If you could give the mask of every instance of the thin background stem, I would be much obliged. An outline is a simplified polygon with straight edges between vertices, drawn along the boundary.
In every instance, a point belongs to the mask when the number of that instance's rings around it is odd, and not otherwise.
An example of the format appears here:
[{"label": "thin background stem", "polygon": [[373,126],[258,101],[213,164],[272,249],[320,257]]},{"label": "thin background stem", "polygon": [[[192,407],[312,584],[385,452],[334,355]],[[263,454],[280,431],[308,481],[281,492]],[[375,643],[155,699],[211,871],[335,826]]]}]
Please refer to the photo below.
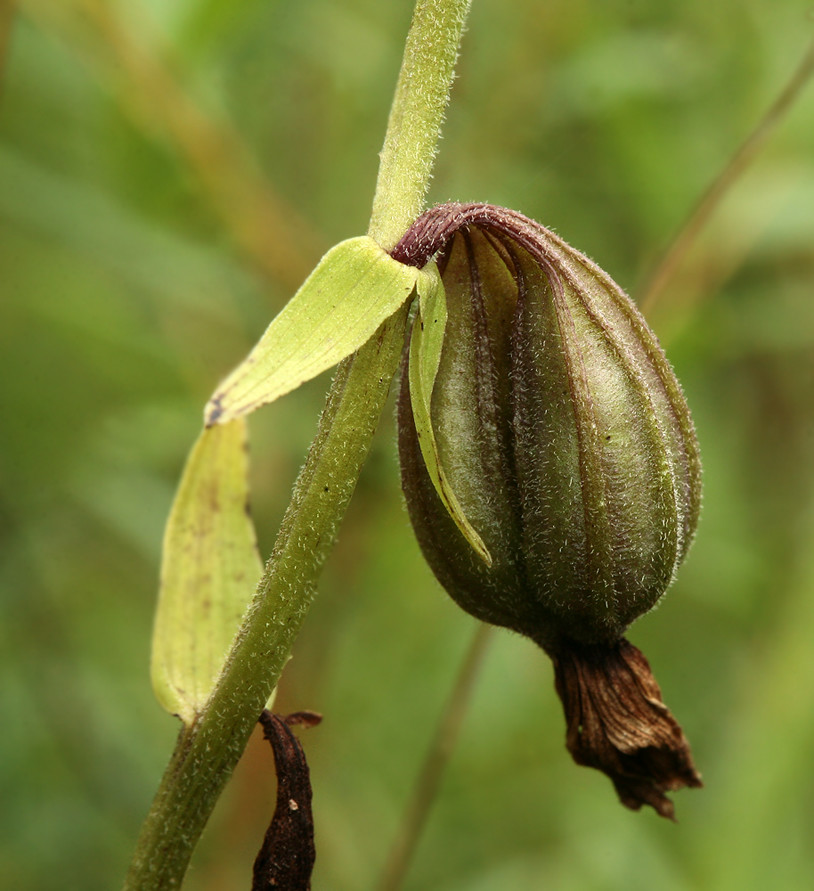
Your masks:
[{"label": "thin background stem", "polygon": [[[274,549],[244,624],[221,676],[202,714],[190,727],[183,729],[141,832],[125,885],[127,891],[162,891],[180,887],[193,850],[222,789],[242,753],[271,689],[275,686],[315,594],[316,581],[356,484],[402,351],[408,307],[390,319],[358,353],[340,366],[331,388],[319,428],[297,483]],[[422,205],[429,182],[431,164],[447,100],[469,0],[417,0],[403,62],[385,142],[369,232],[385,247],[393,246]],[[384,193],[395,188],[392,201]]]},{"label": "thin background stem", "polygon": [[451,693],[439,720],[434,736],[429,746],[394,844],[390,850],[377,891],[398,891],[404,882],[434,801],[439,791],[444,772],[457,742],[488,647],[495,631],[494,627],[481,623],[476,629],[458,670]]},{"label": "thin background stem", "polygon": [[710,218],[727,194],[742,176],[787,114],[814,72],[814,41],[812,41],[798,67],[768,110],[703,194],[681,227],[643,288],[639,302],[642,312],[647,315],[679,268]]}]

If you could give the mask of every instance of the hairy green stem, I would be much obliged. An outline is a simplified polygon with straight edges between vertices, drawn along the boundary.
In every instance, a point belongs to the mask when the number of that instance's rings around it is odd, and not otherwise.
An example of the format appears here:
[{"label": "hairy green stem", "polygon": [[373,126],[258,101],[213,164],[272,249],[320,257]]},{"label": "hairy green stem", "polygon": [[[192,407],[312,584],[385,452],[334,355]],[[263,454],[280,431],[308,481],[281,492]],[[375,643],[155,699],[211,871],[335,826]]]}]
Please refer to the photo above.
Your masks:
[{"label": "hairy green stem", "polygon": [[[124,888],[128,891],[162,891],[180,887],[193,850],[222,789],[239,758],[269,694],[279,678],[314,595],[316,581],[355,486],[401,355],[407,315],[406,307],[393,316],[356,355],[339,366],[318,429],[255,598],[225,668],[205,708],[191,727],[183,729],[141,832]],[[431,174],[432,162],[451,83],[454,63],[470,0],[417,0],[384,144],[369,233],[385,247],[392,247],[422,207]]]},{"label": "hairy green stem", "polygon": [[443,114],[447,103],[460,41],[471,0],[418,0],[406,44],[403,62],[388,122],[387,135],[380,156],[380,165],[368,234],[388,250],[393,247],[422,210],[431,175]]}]

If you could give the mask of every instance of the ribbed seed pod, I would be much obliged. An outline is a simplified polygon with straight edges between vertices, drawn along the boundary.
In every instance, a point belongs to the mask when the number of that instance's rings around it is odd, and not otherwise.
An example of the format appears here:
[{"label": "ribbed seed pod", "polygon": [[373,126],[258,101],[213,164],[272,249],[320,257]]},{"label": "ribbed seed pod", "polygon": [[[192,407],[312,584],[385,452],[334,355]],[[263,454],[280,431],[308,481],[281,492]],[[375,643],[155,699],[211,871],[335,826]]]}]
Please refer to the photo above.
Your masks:
[{"label": "ribbed seed pod", "polygon": [[419,266],[436,256],[446,294],[448,319],[430,408],[439,462],[464,514],[492,557],[490,566],[476,553],[452,519],[428,473],[413,415],[408,374],[403,374],[399,407],[399,446],[403,486],[411,520],[423,552],[439,581],[459,604],[477,618],[529,635],[552,656],[569,726],[568,745],[575,759],[609,773],[624,803],[636,809],[646,802],[668,817],[673,808],[663,791],[700,783],[681,729],[664,706],[644,657],[622,637],[630,622],[654,606],[670,583],[695,533],[700,503],[700,459],[690,414],[678,383],[656,339],[628,297],[602,270],[551,232],[518,213],[486,205],[445,205],[432,209],[416,222],[392,254],[397,260]]}]

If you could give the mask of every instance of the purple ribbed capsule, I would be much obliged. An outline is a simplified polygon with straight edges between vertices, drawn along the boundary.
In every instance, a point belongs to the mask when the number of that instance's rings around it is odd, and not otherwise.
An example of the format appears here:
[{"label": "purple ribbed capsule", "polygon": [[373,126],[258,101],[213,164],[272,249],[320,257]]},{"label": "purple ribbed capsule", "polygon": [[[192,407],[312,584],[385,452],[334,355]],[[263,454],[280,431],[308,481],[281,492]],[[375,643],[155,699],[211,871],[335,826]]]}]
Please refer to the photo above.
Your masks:
[{"label": "purple ribbed capsule", "polygon": [[600,268],[548,230],[516,212],[488,205],[447,204],[431,209],[415,223],[392,253],[396,260],[419,267],[436,257],[446,293],[448,319],[430,407],[439,463],[465,515],[490,554],[491,566],[477,554],[451,517],[428,472],[414,420],[408,373],[403,374],[399,406],[399,445],[403,487],[412,524],[424,554],[439,581],[460,606],[479,619],[516,630],[537,642],[552,658],[568,725],[567,744],[576,762],[603,769],[612,779],[623,803],[635,809],[648,803],[665,817],[674,813],[665,791],[701,784],[681,729],[661,700],[659,689],[642,654],[622,637],[629,624],[654,606],[669,585],[696,529],[700,502],[700,459],[692,421],[679,385],[655,337],[627,296]]}]

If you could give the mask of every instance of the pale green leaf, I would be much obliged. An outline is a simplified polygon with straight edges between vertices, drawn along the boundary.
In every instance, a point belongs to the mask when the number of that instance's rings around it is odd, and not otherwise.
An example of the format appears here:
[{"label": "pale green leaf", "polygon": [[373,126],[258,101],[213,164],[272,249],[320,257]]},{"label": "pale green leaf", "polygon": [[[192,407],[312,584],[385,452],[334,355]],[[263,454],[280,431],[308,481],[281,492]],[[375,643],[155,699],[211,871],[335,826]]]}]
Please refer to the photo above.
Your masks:
[{"label": "pale green leaf", "polygon": [[189,724],[203,707],[223,666],[226,655],[262,572],[253,525],[248,514],[247,455],[245,421],[240,420],[204,430],[189,456],[165,529],[159,596],[154,629],[151,670],[154,692],[163,707]]},{"label": "pale green leaf", "polygon": [[336,364],[362,346],[386,320],[411,296],[419,274],[418,270],[397,262],[369,237],[363,236],[342,242],[328,252],[292,299],[273,321],[248,357],[218,388],[206,407],[205,418],[207,426],[226,423],[273,401]]},{"label": "pale green leaf", "polygon": [[409,384],[414,420],[423,459],[435,489],[458,528],[479,556],[489,566],[493,561],[482,539],[469,522],[444,471],[431,420],[431,399],[440,360],[447,317],[446,300],[444,288],[436,268],[432,266],[422,271],[417,283],[419,299],[419,310],[414,320],[410,346],[409,365]]}]

